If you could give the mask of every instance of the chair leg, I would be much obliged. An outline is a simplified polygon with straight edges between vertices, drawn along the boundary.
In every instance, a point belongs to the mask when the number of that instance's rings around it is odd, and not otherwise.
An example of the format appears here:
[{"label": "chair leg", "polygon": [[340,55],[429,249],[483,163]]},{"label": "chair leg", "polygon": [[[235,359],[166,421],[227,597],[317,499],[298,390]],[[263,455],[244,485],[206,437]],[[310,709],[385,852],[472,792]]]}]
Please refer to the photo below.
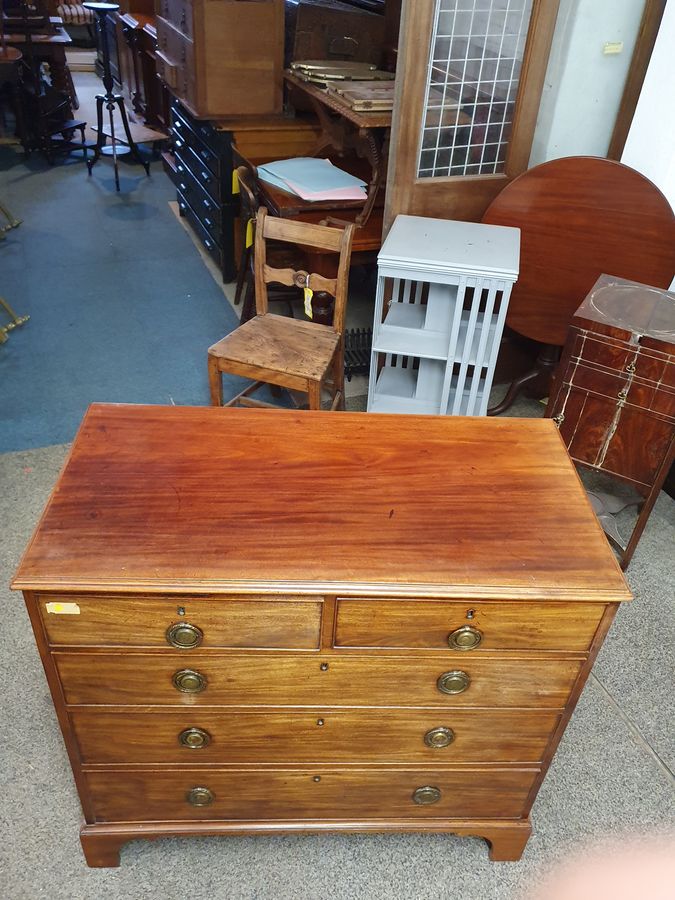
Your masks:
[{"label": "chair leg", "polygon": [[250,248],[244,247],[240,259],[237,277],[234,301],[234,305],[240,305],[245,280],[248,273],[250,258]]},{"label": "chair leg", "polygon": [[339,402],[335,403],[332,408],[344,411],[345,407],[344,374],[344,337],[336,351],[332,364],[332,372],[334,393],[333,396],[334,402],[337,398]]},{"label": "chair leg", "polygon": [[308,387],[309,409],[312,410],[321,410],[321,381],[308,381]]},{"label": "chair leg", "polygon": [[223,403],[223,393],[221,371],[220,371],[217,358],[210,356],[208,358],[208,371],[211,405],[220,407]]}]

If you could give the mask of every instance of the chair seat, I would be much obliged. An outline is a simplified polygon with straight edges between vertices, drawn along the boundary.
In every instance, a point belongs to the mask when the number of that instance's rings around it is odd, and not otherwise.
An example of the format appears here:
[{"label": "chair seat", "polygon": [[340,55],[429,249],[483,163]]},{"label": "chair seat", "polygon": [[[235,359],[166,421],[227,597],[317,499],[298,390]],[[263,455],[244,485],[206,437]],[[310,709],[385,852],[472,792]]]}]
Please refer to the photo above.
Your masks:
[{"label": "chair seat", "polygon": [[231,363],[240,364],[247,369],[259,369],[266,372],[275,372],[315,381],[323,379],[327,372],[339,342],[340,337],[331,327],[314,323],[271,314],[254,317],[209,348],[208,355]]}]

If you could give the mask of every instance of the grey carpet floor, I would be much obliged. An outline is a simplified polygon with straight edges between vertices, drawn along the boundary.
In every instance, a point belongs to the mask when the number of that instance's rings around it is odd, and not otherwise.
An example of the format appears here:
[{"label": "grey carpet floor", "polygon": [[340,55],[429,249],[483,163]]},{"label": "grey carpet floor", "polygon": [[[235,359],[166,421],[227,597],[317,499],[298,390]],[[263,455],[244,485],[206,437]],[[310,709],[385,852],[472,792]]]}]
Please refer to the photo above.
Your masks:
[{"label": "grey carpet floor", "polygon": [[129,843],[123,850],[121,869],[87,870],[79,846],[80,809],[52,705],[21,598],[6,587],[61,466],[68,446],[63,445],[0,455],[0,519],[3,535],[0,563],[0,614],[3,623],[2,684],[2,728],[0,878],[2,895],[13,900],[43,897],[68,900],[107,898],[234,898],[281,900],[293,898],[426,898],[432,894],[464,900],[523,897],[550,866],[574,850],[609,835],[617,838],[667,831],[675,822],[673,719],[675,703],[672,680],[674,636],[673,622],[675,502],[661,495],[627,576],[636,598],[620,612],[533,809],[534,834],[520,863],[489,863],[483,841],[442,836],[305,836],[171,840]]}]

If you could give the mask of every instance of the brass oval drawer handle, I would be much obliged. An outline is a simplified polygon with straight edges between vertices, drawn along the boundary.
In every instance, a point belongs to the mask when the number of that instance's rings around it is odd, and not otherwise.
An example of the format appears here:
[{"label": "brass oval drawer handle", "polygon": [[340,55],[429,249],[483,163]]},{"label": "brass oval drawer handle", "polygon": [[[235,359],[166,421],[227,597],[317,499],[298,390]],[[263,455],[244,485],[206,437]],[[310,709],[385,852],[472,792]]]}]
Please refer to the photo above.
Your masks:
[{"label": "brass oval drawer handle", "polygon": [[448,637],[448,643],[451,648],[465,651],[475,649],[481,642],[483,637],[482,632],[472,626],[462,626],[451,633]]},{"label": "brass oval drawer handle", "polygon": [[186,795],[187,802],[193,806],[198,807],[206,806],[210,804],[214,801],[215,797],[214,793],[208,788],[200,786],[196,786],[189,790]]},{"label": "brass oval drawer handle", "polygon": [[440,789],[434,786],[424,786],[416,789],[412,796],[414,802],[419,805],[429,805],[438,802],[441,798],[441,793]]},{"label": "brass oval drawer handle", "polygon": [[182,731],[178,736],[179,743],[183,746],[190,749],[202,749],[207,747],[211,741],[211,735],[206,731],[196,727],[192,727]]},{"label": "brass oval drawer handle", "polygon": [[447,747],[454,741],[455,737],[454,731],[450,728],[441,726],[430,730],[424,736],[424,743],[429,747],[436,749],[441,749]]},{"label": "brass oval drawer handle", "polygon": [[200,645],[203,639],[203,633],[201,629],[189,623],[183,622],[173,624],[166,630],[166,638],[169,644],[178,649],[190,649]]},{"label": "brass oval drawer handle", "polygon": [[197,693],[205,690],[207,683],[207,678],[199,672],[189,669],[178,670],[173,676],[172,681],[175,688],[181,692],[190,693]]},{"label": "brass oval drawer handle", "polygon": [[442,674],[437,681],[438,690],[444,693],[452,695],[461,693],[469,688],[471,681],[470,676],[465,672],[461,670],[454,670]]}]

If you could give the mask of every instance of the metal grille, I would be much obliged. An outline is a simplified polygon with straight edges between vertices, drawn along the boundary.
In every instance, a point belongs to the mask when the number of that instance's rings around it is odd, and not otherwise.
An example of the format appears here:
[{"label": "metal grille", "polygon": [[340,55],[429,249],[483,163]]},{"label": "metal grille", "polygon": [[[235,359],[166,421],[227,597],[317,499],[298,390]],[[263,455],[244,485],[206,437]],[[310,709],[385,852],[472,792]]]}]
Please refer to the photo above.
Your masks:
[{"label": "metal grille", "polygon": [[427,86],[418,165],[418,178],[496,174],[504,170],[528,29],[532,10],[532,0],[437,0],[428,69]]}]

